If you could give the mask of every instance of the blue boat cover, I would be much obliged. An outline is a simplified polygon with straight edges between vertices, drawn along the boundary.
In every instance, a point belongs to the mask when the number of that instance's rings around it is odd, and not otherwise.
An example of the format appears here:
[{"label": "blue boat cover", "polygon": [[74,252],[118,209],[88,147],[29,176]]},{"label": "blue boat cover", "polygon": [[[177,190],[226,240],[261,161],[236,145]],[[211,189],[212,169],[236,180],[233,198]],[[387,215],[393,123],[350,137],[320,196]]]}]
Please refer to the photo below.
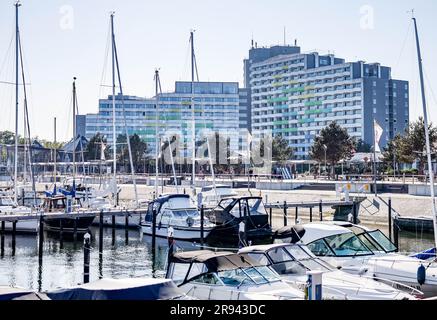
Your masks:
[{"label": "blue boat cover", "polygon": [[129,279],[101,279],[91,283],[80,285],[76,287],[69,288],[46,292],[46,295],[53,300],[163,300],[186,299],[184,292],[176,286],[171,279],[136,278]]},{"label": "blue boat cover", "polygon": [[414,255],[412,255],[412,257],[423,260],[426,260],[437,257],[436,256],[436,248],[433,248],[426,250]]}]

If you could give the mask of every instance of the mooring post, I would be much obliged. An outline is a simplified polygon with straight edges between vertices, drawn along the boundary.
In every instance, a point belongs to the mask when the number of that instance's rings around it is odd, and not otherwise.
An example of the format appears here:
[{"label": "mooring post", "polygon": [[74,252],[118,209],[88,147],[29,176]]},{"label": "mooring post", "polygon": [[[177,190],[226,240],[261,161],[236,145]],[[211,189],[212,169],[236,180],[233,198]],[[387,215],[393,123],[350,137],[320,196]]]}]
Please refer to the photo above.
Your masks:
[{"label": "mooring post", "polygon": [[323,209],[322,200],[320,200],[319,205],[319,209],[320,221],[323,221]]},{"label": "mooring post", "polygon": [[17,221],[13,221],[12,224],[12,256],[15,256],[16,244],[16,227]]},{"label": "mooring post", "polygon": [[283,207],[284,215],[284,226],[287,226],[288,225],[287,210],[287,203],[288,202],[284,201],[284,209]]},{"label": "mooring post", "polygon": [[101,279],[103,276],[103,223],[104,217],[103,210],[101,210],[99,216],[99,278]]},{"label": "mooring post", "polygon": [[269,213],[270,223],[271,227],[273,227],[273,218],[272,213],[273,209],[271,206],[269,209]]},{"label": "mooring post", "polygon": [[4,242],[5,226],[5,221],[2,221],[1,224],[1,234],[0,239],[1,237],[0,244],[0,254],[2,258],[4,255],[4,244],[5,240]]},{"label": "mooring post", "polygon": [[129,214],[130,213],[126,212],[125,219],[125,244],[128,245],[129,239]]},{"label": "mooring post", "polygon": [[84,283],[89,283],[89,279],[90,261],[90,239],[91,237],[89,233],[86,233],[84,236]]},{"label": "mooring post", "polygon": [[355,200],[353,202],[353,224],[357,224],[357,204]]},{"label": "mooring post", "polygon": [[156,209],[153,210],[152,225],[152,248],[153,252],[154,252],[156,244],[156,212],[157,214]]},{"label": "mooring post", "polygon": [[391,242],[392,240],[392,202],[391,198],[389,198],[388,203],[388,228],[389,238]]},{"label": "mooring post", "polygon": [[399,252],[399,227],[395,218],[393,221],[393,232],[394,244],[396,248],[396,252]]},{"label": "mooring post", "polygon": [[310,209],[310,222],[313,222],[313,207],[308,208]]},{"label": "mooring post", "polygon": [[60,221],[60,249],[63,249],[63,222],[61,218]]},{"label": "mooring post", "polygon": [[204,206],[202,203],[201,207],[200,216],[200,234],[201,248],[203,251],[204,241]]},{"label": "mooring post", "polygon": [[111,221],[112,237],[112,246],[115,246],[115,237],[116,239],[115,226],[116,226],[115,223],[116,219],[115,221],[115,217],[114,213],[111,217]]},{"label": "mooring post", "polygon": [[295,224],[298,224],[299,219],[298,210],[298,206],[296,206],[295,211]]},{"label": "mooring post", "polygon": [[119,206],[119,194],[117,191],[116,198],[116,205]]},{"label": "mooring post", "polygon": [[25,206],[25,191],[23,187],[21,190],[21,200],[22,206]]},{"label": "mooring post", "polygon": [[39,247],[38,253],[39,255],[39,259],[42,259],[43,253],[44,232],[44,220],[43,215],[40,215],[39,222],[39,235],[38,233]]}]

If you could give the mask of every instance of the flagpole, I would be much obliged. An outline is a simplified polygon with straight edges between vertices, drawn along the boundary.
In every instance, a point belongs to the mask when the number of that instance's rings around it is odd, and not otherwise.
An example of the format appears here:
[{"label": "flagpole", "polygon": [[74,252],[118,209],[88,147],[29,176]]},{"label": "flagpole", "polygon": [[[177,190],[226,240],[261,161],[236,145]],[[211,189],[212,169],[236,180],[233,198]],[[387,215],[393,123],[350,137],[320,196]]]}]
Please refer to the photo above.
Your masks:
[{"label": "flagpole", "polygon": [[376,198],[377,196],[377,181],[376,162],[376,144],[377,146],[376,137],[375,124],[376,120],[374,118],[373,121],[373,132],[374,138],[373,157],[373,164],[374,182],[374,192]]}]

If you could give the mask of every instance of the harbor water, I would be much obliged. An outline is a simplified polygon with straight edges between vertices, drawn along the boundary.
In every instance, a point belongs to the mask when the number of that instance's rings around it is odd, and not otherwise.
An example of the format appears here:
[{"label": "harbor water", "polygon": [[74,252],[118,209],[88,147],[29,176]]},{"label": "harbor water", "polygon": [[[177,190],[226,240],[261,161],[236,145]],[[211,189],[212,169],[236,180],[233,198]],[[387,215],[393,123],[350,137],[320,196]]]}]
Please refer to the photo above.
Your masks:
[{"label": "harbor water", "polygon": [[[64,239],[62,249],[58,234],[49,234],[45,233],[43,258],[39,260],[38,251],[38,237],[34,235],[17,235],[15,252],[13,256],[12,243],[12,238],[10,234],[5,234],[5,242],[4,253],[0,260],[0,285],[17,286],[34,290],[42,291],[81,284],[83,280],[83,240],[79,239],[75,242],[71,239]],[[90,281],[97,280],[101,276],[111,278],[144,277],[165,277],[165,272],[168,249],[167,239],[157,238],[155,254],[153,253],[151,237],[141,235],[140,230],[128,230],[126,238],[126,230],[122,229],[103,228],[103,257],[100,261],[98,248],[99,228],[91,227]],[[400,252],[416,252],[434,247],[432,235],[417,233],[400,232],[399,242]],[[199,244],[176,241],[177,247],[184,250],[199,250]]]}]

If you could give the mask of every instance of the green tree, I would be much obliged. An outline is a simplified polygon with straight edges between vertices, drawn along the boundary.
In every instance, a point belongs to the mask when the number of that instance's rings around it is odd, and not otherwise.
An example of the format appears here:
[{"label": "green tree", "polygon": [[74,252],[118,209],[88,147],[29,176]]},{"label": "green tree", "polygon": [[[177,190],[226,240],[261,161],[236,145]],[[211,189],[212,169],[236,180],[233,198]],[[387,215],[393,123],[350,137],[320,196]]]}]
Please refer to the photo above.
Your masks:
[{"label": "green tree", "polygon": [[289,145],[288,141],[284,139],[281,135],[276,135],[278,136],[275,136],[272,142],[272,160],[274,161],[279,165],[283,165],[287,161],[292,159],[293,155],[293,148],[289,146]]},{"label": "green tree", "polygon": [[388,142],[382,153],[384,165],[388,168],[390,168],[394,170],[399,161],[402,157],[401,152],[402,148],[401,146],[403,142],[404,144],[404,138],[399,134],[397,134],[392,140],[388,141]]},{"label": "green tree", "polygon": [[[102,145],[107,145],[107,138],[99,133],[96,133],[89,141],[87,145],[85,151],[87,161],[92,160],[99,160],[101,159],[101,155]],[[106,159],[110,158],[110,148],[106,147],[104,151],[105,157]]]},{"label": "green tree", "polygon": [[9,131],[0,131],[0,144],[12,145],[15,144],[15,135],[13,132]]},{"label": "green tree", "polygon": [[352,137],[350,137],[346,129],[339,126],[336,122],[332,122],[329,126],[321,130],[320,135],[315,138],[313,145],[311,148],[310,157],[314,160],[321,162],[325,162],[325,151],[326,153],[326,160],[331,166],[331,174],[334,174],[334,166],[341,160],[349,160],[353,155],[356,142]]},{"label": "green tree", "polygon": [[[132,156],[132,161],[136,172],[143,162],[145,155],[147,152],[147,143],[141,140],[141,138],[136,134],[129,136],[129,140],[131,148]],[[126,135],[120,135],[117,139],[117,143],[123,143],[120,146],[121,149],[120,158],[129,161],[129,151],[128,144],[124,142],[126,142]]]},{"label": "green tree", "polygon": [[358,139],[356,143],[356,144],[355,148],[356,152],[363,153],[367,153],[372,152],[372,146],[361,139]]},{"label": "green tree", "polygon": [[[401,140],[400,146],[400,161],[406,163],[412,163],[416,160],[418,161],[418,165],[419,173],[423,175],[426,162],[427,162],[426,146],[425,131],[425,127],[424,120],[421,116],[417,121],[410,123],[405,135]],[[437,150],[436,144],[437,142],[437,128],[433,127],[432,122],[429,126],[429,134],[431,149],[431,153],[435,153]]]}]

